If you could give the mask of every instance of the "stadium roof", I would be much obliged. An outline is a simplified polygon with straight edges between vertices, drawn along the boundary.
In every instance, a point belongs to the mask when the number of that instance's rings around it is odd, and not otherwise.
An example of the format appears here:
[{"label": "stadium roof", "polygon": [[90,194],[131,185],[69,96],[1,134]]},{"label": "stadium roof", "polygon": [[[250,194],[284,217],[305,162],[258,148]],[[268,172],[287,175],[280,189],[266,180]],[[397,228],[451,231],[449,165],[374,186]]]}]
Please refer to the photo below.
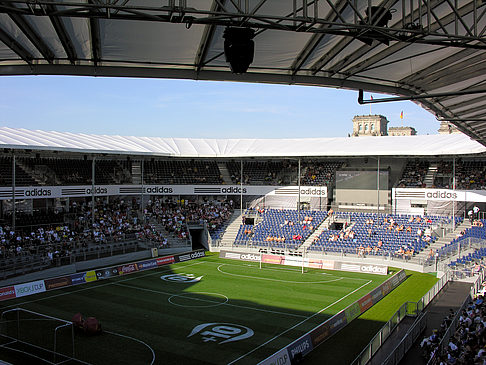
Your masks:
[{"label": "stadium roof", "polygon": [[[173,78],[293,84],[355,89],[398,95],[417,102],[440,118],[451,121],[462,131],[486,146],[486,1],[480,0],[365,0],[151,0],[135,1],[89,0],[0,0],[0,75],[38,75],[45,74]],[[248,27],[256,31],[254,59],[247,73],[234,75],[225,60],[223,32],[227,26]]]},{"label": "stadium roof", "polygon": [[486,148],[462,133],[435,135],[407,136],[356,137],[289,139],[207,139],[118,136],[79,134],[63,132],[17,129],[0,127],[0,147],[25,150],[56,151],[107,154],[122,154],[155,156],[228,158],[245,157],[343,157],[370,156],[445,156],[470,155],[486,153]]}]

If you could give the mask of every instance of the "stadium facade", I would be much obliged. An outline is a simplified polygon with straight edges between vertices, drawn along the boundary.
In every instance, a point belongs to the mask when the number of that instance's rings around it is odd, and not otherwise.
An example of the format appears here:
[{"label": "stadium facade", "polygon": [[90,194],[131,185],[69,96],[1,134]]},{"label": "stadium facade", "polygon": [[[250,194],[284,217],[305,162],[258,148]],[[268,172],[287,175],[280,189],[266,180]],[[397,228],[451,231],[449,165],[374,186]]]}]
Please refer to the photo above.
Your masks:
[{"label": "stadium facade", "polygon": [[[48,131],[18,129],[3,127],[0,131],[4,176],[14,176],[13,160],[17,170],[16,179],[4,178],[0,188],[0,197],[3,213],[11,209],[11,199],[15,196],[18,210],[30,211],[36,207],[63,207],[70,198],[88,198],[94,196],[142,196],[161,195],[184,196],[236,196],[235,201],[246,207],[259,205],[280,208],[299,208],[324,209],[331,207],[345,209],[413,214],[464,214],[469,204],[486,202],[486,188],[478,181],[464,181],[471,178],[464,169],[475,170],[484,168],[486,147],[462,134],[344,138],[271,139],[198,139],[95,135]],[[81,165],[78,176],[63,177],[60,171],[55,178],[47,179],[48,175],[56,175],[54,164],[71,164],[77,160]],[[180,168],[192,169],[184,181],[173,177],[181,173]],[[454,172],[459,180],[453,186]],[[21,179],[22,174],[29,175],[31,179]],[[33,202],[40,199],[48,200],[48,203]],[[165,164],[165,173],[158,164]]]}]

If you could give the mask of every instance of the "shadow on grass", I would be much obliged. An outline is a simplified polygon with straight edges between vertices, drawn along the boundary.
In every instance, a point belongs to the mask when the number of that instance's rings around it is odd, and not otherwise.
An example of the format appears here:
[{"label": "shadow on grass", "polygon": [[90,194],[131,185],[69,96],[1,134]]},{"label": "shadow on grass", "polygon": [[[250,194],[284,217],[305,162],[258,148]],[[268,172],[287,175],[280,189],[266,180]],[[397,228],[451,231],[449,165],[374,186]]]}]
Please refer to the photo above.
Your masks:
[{"label": "shadow on grass", "polygon": [[[85,316],[94,316],[100,320],[104,331],[103,335],[91,337],[75,335],[75,358],[91,364],[195,364],[219,364],[223,363],[254,364],[264,359],[315,327],[372,289],[371,287],[344,300],[333,308],[320,312],[292,309],[292,303],[305,304],[305,288],[298,292],[290,284],[277,284],[282,296],[271,299],[273,306],[257,300],[232,299],[232,293],[238,293],[243,290],[242,284],[234,279],[226,278],[225,288],[222,278],[219,289],[194,291],[199,282],[197,270],[192,274],[182,266],[184,273],[178,267],[176,273],[171,266],[164,266],[157,269],[107,279],[8,301],[0,303],[0,311],[17,306],[65,320],[70,320],[75,313],[80,312]],[[383,323],[378,321],[361,321],[357,319],[317,349],[330,346],[331,359],[341,359],[334,363],[345,363],[362,350]],[[21,331],[28,334],[28,340],[41,348],[52,349],[54,339],[53,328],[56,323],[48,325],[39,320],[23,322],[27,327]],[[72,354],[71,336],[67,332],[57,339],[57,350],[66,356]],[[4,347],[1,351],[11,363],[36,363]],[[253,288],[255,294],[271,296],[273,287],[263,283]],[[33,350],[24,345],[26,352]],[[327,298],[329,303],[336,300]]]}]

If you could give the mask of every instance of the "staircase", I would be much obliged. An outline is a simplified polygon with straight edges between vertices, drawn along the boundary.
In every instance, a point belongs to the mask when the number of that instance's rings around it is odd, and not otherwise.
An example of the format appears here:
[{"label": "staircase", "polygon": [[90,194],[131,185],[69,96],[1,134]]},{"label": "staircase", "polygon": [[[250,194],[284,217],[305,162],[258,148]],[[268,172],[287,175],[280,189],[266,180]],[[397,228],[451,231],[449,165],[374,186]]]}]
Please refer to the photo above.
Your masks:
[{"label": "staircase", "polygon": [[165,229],[162,224],[158,222],[156,218],[152,217],[151,217],[149,221],[149,222],[154,228],[157,232],[162,233],[163,237],[167,239],[167,247],[173,248],[180,247],[186,247],[188,244],[188,239],[181,239],[165,230]]},{"label": "staircase", "polygon": [[437,174],[438,166],[437,164],[431,164],[428,169],[427,173],[424,179],[424,183],[427,188],[429,188],[433,187],[435,178]]},{"label": "staircase", "polygon": [[141,166],[141,162],[139,161],[134,161],[133,160],[131,169],[132,177],[132,183],[136,185],[140,185],[142,182]]},{"label": "staircase", "polygon": [[230,219],[227,227],[221,238],[221,241],[220,246],[227,246],[231,247],[234,243],[240,227],[242,223],[242,216],[239,210],[235,210],[235,211]]},{"label": "staircase", "polygon": [[300,249],[302,249],[305,251],[311,246],[315,238],[319,237],[321,233],[325,230],[328,230],[332,222],[331,216],[328,216],[305,241],[301,246]]},{"label": "staircase", "polygon": [[55,173],[51,169],[44,165],[38,166],[34,169],[29,166],[28,164],[24,164],[22,160],[18,159],[16,162],[16,166],[22,170],[36,181],[38,185],[45,185],[50,184],[55,185],[61,183],[59,179],[55,176]]},{"label": "staircase", "polygon": [[456,226],[455,230],[446,234],[445,236],[440,238],[435,242],[431,244],[425,249],[411,259],[411,262],[420,264],[424,262],[429,256],[431,248],[434,252],[439,249],[445,245],[450,243],[456,237],[458,233],[471,227],[471,223],[467,220]]},{"label": "staircase", "polygon": [[232,180],[228,170],[225,163],[223,162],[218,162],[217,165],[220,172],[220,174],[223,180],[224,184],[229,185],[230,185],[234,184]]}]

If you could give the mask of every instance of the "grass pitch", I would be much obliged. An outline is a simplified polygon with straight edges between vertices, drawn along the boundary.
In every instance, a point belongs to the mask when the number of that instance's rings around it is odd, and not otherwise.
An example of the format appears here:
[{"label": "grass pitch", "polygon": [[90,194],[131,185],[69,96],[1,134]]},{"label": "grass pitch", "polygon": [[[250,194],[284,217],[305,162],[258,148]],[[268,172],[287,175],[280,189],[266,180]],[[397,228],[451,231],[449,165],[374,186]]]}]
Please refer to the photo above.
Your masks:
[{"label": "grass pitch", "polygon": [[[103,330],[101,335],[90,337],[80,334],[75,334],[74,355],[68,330],[57,340],[57,349],[66,356],[52,360],[53,354],[44,354],[42,349],[19,343],[14,344],[16,351],[0,346],[0,359],[16,364],[25,363],[48,363],[24,354],[23,352],[35,352],[38,357],[48,358],[51,363],[80,364],[254,364],[264,359],[350,304],[386,280],[389,276],[310,269],[302,275],[300,268],[266,265],[260,269],[257,263],[221,259],[212,256],[129,275],[57,290],[0,303],[0,311],[20,307],[64,320],[70,321],[75,313],[80,312],[85,316],[94,316],[101,322]],[[54,338],[52,327],[39,317],[23,321],[22,333],[29,333],[29,343],[36,343],[35,338]],[[14,319],[5,315],[2,334]],[[0,345],[11,341],[4,336]]]}]

